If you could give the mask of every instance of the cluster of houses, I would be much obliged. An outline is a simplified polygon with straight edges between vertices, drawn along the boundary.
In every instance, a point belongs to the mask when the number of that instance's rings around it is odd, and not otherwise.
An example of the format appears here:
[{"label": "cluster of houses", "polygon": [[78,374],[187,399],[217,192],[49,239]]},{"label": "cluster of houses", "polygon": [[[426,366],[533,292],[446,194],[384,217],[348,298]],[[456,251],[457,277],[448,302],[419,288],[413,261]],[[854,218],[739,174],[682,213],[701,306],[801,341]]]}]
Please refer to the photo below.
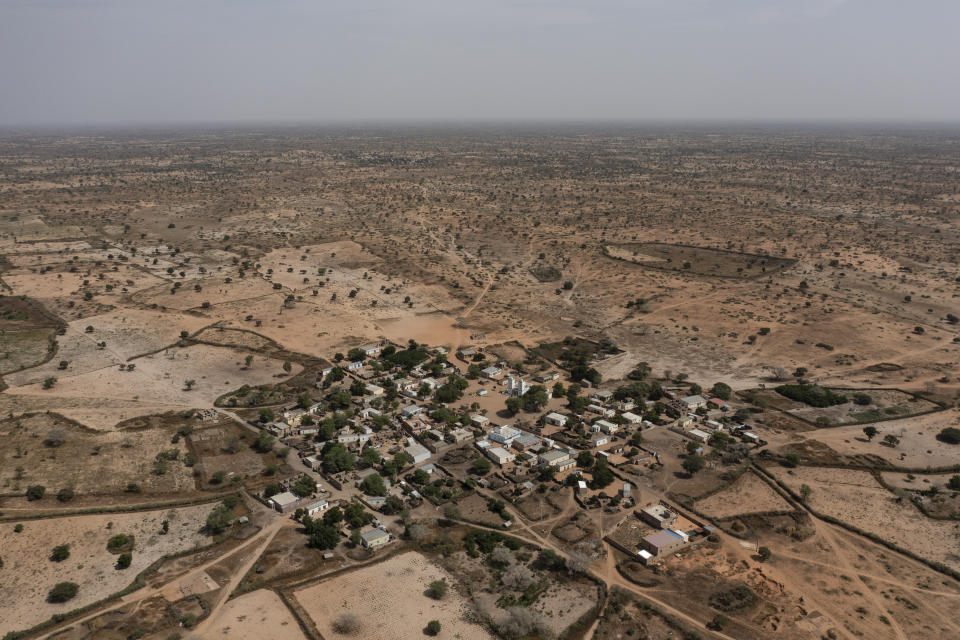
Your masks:
[{"label": "cluster of houses", "polygon": [[702,524],[690,516],[681,514],[673,507],[663,502],[659,502],[636,509],[632,514],[627,516],[606,539],[609,543],[646,564],[652,564],[669,555],[678,553],[701,542],[715,530],[712,526]]},{"label": "cluster of houses", "polygon": [[[432,460],[449,448],[472,444],[476,451],[503,471],[519,475],[518,484],[541,467],[552,467],[558,480],[576,471],[578,456],[583,450],[607,459],[611,466],[660,459],[656,451],[628,445],[630,434],[657,426],[644,416],[654,409],[656,402],[620,399],[610,390],[594,389],[582,413],[574,416],[568,409],[553,408],[533,424],[488,417],[488,412],[478,410],[469,416],[469,424],[450,424],[430,417],[424,399],[441,387],[459,369],[449,362],[429,363],[405,371],[380,358],[382,345],[370,345],[360,348],[367,358],[342,364],[346,374],[342,387],[363,385],[363,394],[352,393],[350,418],[336,422],[343,427],[332,437],[359,456],[367,446],[376,448],[384,460],[402,451],[415,466],[433,472]],[[760,440],[743,425],[729,425],[730,405],[721,399],[694,395],[680,396],[685,387],[664,389],[669,416],[677,417],[669,429],[704,444],[717,432],[737,433],[746,443]],[[636,511],[638,521],[651,528],[636,544],[622,545],[645,563],[674,552],[701,538],[705,528],[681,516],[663,504],[647,506]],[[282,439],[300,435],[302,442],[289,441],[300,449],[303,461],[316,472],[321,469],[320,443],[314,443],[321,403],[291,406],[275,414],[275,419],[261,426]],[[466,363],[485,363],[479,373],[482,381],[493,381],[505,396],[523,396],[533,385],[502,361],[491,365],[478,348],[461,348],[456,356]],[[282,513],[302,508],[311,515],[320,514],[331,505],[324,499],[301,500],[288,490],[272,497],[269,504]],[[366,474],[377,472],[370,468],[325,476],[337,488],[359,486]],[[364,546],[375,548],[391,541],[389,532],[378,526],[361,534]],[[562,377],[558,371],[547,371],[531,377],[534,383],[544,385],[549,399],[551,384]],[[631,485],[623,482],[618,508],[633,508]],[[364,495],[363,501],[374,510],[381,506],[387,498]],[[404,497],[420,497],[408,486],[403,489]],[[432,355],[447,355],[446,348],[433,348]],[[488,389],[482,385],[475,394],[484,396]],[[399,400],[392,410],[386,399]],[[390,487],[385,478],[389,492],[396,494],[399,487]],[[333,372],[333,367],[323,370],[324,378]],[[580,481],[580,491],[586,491],[587,485]]]}]

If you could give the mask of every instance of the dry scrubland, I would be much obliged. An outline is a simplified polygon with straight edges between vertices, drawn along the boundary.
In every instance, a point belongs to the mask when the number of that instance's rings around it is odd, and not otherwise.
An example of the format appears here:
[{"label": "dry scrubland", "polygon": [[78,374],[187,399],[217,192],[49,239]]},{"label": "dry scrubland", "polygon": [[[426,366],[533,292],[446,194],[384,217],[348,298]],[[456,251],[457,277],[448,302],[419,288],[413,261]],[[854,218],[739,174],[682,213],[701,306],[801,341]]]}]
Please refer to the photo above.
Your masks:
[{"label": "dry scrubland", "polygon": [[[162,475],[154,473],[154,461],[157,454],[176,450],[180,459],[187,451],[185,442],[171,443],[171,438],[175,432],[174,428],[97,432],[51,414],[35,414],[0,422],[0,475],[4,492],[20,494],[30,485],[44,485],[51,495],[63,488],[69,488],[79,494],[106,494],[122,492],[129,483],[136,483],[147,493],[192,490],[194,486],[191,469],[178,462],[169,465]],[[50,436],[63,440],[61,444],[50,443]]]},{"label": "dry scrubland", "polygon": [[[138,574],[160,557],[206,544],[210,539],[200,531],[212,505],[199,505],[190,507],[139,513],[81,516],[24,521],[22,533],[13,533],[15,522],[0,523],[5,578],[0,585],[0,633],[28,628],[58,613],[63,613],[102,599],[128,586]],[[136,536],[131,566],[124,570],[114,569],[118,557],[107,550],[107,540],[120,533]],[[47,592],[55,583],[69,580],[81,586],[77,596],[65,604],[46,603]],[[55,562],[48,559],[54,546],[70,543],[70,557],[61,562]],[[164,536],[160,534],[162,520],[170,521],[170,532]]]},{"label": "dry scrubland", "polygon": [[[594,363],[607,381],[623,378],[642,360],[658,375],[684,373],[701,385],[725,380],[738,390],[776,383],[802,366],[805,377],[828,387],[903,388],[929,398],[915,403],[875,390],[870,405],[798,410],[805,417],[845,422],[932,408],[931,400],[956,405],[960,348],[956,315],[960,286],[960,201],[956,171],[957,131],[690,129],[679,131],[645,128],[517,131],[489,130],[306,130],[65,135],[7,133],[0,147],[0,355],[2,436],[2,483],[10,492],[32,482],[91,491],[102,468],[109,492],[138,476],[146,492],[181,491],[191,480],[179,463],[163,476],[146,473],[158,448],[171,449],[166,431],[122,429],[130,418],[212,406],[217,397],[241,386],[282,382],[319,362],[299,357],[285,373],[278,348],[320,359],[381,338],[438,345],[556,342],[569,335],[614,342],[621,352]],[[772,561],[787,586],[809,596],[809,637],[820,637],[837,620],[856,636],[949,637],[959,630],[950,612],[955,592],[939,583],[934,594],[904,594],[916,586],[877,578],[920,573],[892,556],[863,569],[855,538],[818,531],[806,544],[772,532],[779,549],[796,551]],[[957,521],[931,521],[859,472],[801,468],[775,471],[789,486],[809,484],[813,507],[956,568]],[[911,469],[957,465],[957,451],[934,438],[942,427],[960,423],[960,412],[947,411],[877,423],[881,435],[868,442],[859,424],[821,429],[771,410],[755,416],[775,452],[802,445],[827,457],[874,456]],[[420,638],[427,619],[442,619],[444,636],[479,637],[487,632],[460,619],[464,604],[454,592],[440,605],[410,586],[442,571],[414,553],[386,579],[366,573],[332,579],[350,606],[365,607],[371,638],[397,634],[379,622],[401,620],[402,635]],[[41,603],[52,532],[94,522],[73,538],[99,540],[107,522],[135,516],[29,521],[23,534],[3,537],[4,581],[4,628],[21,628],[48,617],[57,608]],[[209,637],[302,637],[274,596],[264,590],[231,602],[204,632]],[[720,483],[723,467],[677,477],[681,436],[653,432],[647,440],[670,464],[640,481],[645,490],[698,496]],[[698,506],[717,518],[785,508],[785,503],[749,473]],[[151,541],[149,531],[139,538],[132,569],[117,573],[81,546],[62,567],[88,574],[72,607],[126,575],[176,536]],[[327,638],[332,618],[342,607],[321,582],[298,593]],[[557,586],[536,604],[559,603],[549,620],[559,632],[589,601],[574,589]],[[760,608],[728,635],[763,632],[787,637],[796,631],[788,615]],[[79,422],[59,448],[38,443],[43,421],[21,414],[49,410]],[[248,450],[225,456],[215,445],[207,452],[206,469],[259,471],[264,461]],[[700,584],[696,567],[685,567],[662,597],[704,618],[706,605],[674,596]],[[668,633],[663,620],[629,604],[625,613],[652,636]],[[38,539],[46,546],[11,561],[7,547]],[[876,582],[847,585],[848,562]],[[741,576],[744,566],[724,560],[714,573]],[[463,512],[492,517],[484,502],[466,501]],[[496,413],[504,398],[492,393],[479,406]],[[500,350],[509,361],[523,360],[523,350],[511,345]],[[618,637],[624,629],[601,623],[599,637]],[[901,438],[896,448],[881,444],[891,434]],[[912,489],[904,475],[886,481]],[[179,545],[194,545],[196,525]],[[84,452],[98,446],[109,458]]]}]

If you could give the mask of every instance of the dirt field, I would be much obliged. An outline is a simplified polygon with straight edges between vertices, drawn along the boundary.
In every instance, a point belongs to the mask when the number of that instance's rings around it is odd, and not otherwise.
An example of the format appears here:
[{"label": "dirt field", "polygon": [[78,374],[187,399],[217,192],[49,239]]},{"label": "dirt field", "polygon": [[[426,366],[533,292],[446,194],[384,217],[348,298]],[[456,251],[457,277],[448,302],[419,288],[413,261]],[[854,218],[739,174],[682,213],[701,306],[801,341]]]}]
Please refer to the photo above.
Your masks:
[{"label": "dirt field", "polygon": [[[3,541],[4,579],[0,585],[0,607],[5,613],[0,619],[0,633],[31,627],[57,613],[62,613],[99,600],[126,587],[138,573],[162,556],[209,543],[209,538],[199,532],[212,506],[198,505],[177,509],[128,514],[114,514],[25,521],[21,534],[13,533],[14,523],[5,523],[0,526]],[[117,556],[106,550],[107,539],[119,533],[136,536],[132,562],[127,570],[114,569]],[[71,581],[81,585],[77,596],[65,604],[48,604],[45,596],[52,585],[61,581]],[[54,562],[48,559],[53,546],[70,543],[70,557],[61,562]],[[170,520],[170,532],[164,535],[159,534],[162,520]]]},{"label": "dirt field", "polygon": [[430,620],[440,620],[443,635],[467,639],[493,637],[482,627],[468,620],[471,604],[451,588],[444,600],[436,601],[425,595],[431,581],[445,579],[453,585],[455,578],[417,552],[407,552],[359,570],[350,572],[299,590],[293,596],[307,610],[323,636],[327,638],[343,637],[334,630],[333,624],[341,613],[350,612],[358,615],[361,621],[360,634],[372,640],[388,640],[394,638],[422,638],[423,629]]},{"label": "dirt field", "polygon": [[243,595],[228,602],[210,622],[208,628],[201,637],[207,640],[220,640],[227,638],[242,640],[260,640],[268,637],[277,640],[307,640],[293,616],[274,591],[259,590]]},{"label": "dirt field", "polygon": [[712,518],[727,518],[743,514],[773,511],[787,511],[792,509],[789,503],[780,496],[763,481],[751,472],[745,472],[730,486],[696,503],[697,509]]}]

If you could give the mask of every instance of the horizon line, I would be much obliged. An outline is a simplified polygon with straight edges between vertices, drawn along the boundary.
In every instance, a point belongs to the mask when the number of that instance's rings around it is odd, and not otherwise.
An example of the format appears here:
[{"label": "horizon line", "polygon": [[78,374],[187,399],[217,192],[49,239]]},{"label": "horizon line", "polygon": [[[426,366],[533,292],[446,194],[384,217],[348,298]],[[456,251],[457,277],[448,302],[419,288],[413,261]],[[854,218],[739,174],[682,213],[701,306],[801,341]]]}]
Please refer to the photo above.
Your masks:
[{"label": "horizon line", "polygon": [[738,127],[853,128],[948,129],[960,128],[960,120],[891,118],[860,119],[842,118],[556,118],[364,118],[342,119],[272,119],[136,121],[98,122],[0,123],[0,133],[62,132],[75,131],[138,131],[243,129],[248,130],[310,128],[322,129],[381,128],[479,128],[502,127],[509,128],[532,127]]}]

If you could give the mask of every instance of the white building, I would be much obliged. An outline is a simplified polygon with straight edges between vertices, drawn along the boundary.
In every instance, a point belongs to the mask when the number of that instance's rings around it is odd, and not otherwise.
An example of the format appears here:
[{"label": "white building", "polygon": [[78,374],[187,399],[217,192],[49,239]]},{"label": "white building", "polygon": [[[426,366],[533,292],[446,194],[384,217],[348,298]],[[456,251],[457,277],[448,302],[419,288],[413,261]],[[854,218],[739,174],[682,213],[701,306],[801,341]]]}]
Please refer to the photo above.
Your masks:
[{"label": "white building", "polygon": [[489,439],[501,444],[509,444],[514,439],[520,436],[521,431],[508,425],[501,425],[493,429],[489,435]]},{"label": "white building", "polygon": [[601,419],[593,422],[593,427],[602,432],[608,434],[613,434],[617,432],[619,428],[617,424]]},{"label": "white building", "polygon": [[502,447],[491,447],[484,452],[488,457],[497,464],[502,466],[515,460],[515,454]]},{"label": "white building", "polygon": [[418,464],[426,461],[432,456],[428,449],[411,438],[408,438],[408,444],[404,451],[413,459],[413,464]]},{"label": "white building", "polygon": [[330,506],[327,500],[321,500],[306,506],[307,515],[311,516],[311,517],[323,512]]},{"label": "white building", "polygon": [[550,424],[558,426],[565,426],[568,420],[566,416],[559,414],[555,412],[550,412],[545,417],[545,421]]}]

